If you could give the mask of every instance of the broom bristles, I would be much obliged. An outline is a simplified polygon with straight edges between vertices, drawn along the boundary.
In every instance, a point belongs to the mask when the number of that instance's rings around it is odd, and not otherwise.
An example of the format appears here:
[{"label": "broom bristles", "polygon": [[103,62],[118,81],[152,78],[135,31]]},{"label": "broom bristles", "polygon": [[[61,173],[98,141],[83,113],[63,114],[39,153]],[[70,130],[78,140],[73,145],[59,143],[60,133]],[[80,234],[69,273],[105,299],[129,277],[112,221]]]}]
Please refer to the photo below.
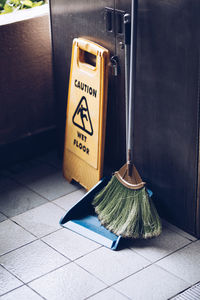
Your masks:
[{"label": "broom bristles", "polygon": [[139,190],[135,190],[129,189],[121,184],[118,180],[114,174],[109,182],[94,198],[92,203],[95,208],[95,210],[102,225],[112,232],[123,237],[128,238],[143,238],[145,239],[157,236],[161,233],[162,228],[159,216],[151,198],[149,197],[145,187]]}]

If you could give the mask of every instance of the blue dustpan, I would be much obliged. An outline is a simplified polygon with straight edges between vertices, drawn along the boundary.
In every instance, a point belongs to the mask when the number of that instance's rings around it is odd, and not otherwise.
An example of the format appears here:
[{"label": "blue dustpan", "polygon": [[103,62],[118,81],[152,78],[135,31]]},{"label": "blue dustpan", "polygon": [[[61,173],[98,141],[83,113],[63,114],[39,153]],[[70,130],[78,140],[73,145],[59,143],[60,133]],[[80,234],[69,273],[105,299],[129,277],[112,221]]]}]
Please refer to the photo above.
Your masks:
[{"label": "blue dustpan", "polygon": [[97,193],[106,186],[110,178],[104,178],[96,184],[89,192],[85,194],[77,204],[66,213],[66,214],[60,221],[60,225],[71,230],[98,243],[111,249],[116,250],[122,237],[114,234],[101,225],[91,203],[96,193]]}]

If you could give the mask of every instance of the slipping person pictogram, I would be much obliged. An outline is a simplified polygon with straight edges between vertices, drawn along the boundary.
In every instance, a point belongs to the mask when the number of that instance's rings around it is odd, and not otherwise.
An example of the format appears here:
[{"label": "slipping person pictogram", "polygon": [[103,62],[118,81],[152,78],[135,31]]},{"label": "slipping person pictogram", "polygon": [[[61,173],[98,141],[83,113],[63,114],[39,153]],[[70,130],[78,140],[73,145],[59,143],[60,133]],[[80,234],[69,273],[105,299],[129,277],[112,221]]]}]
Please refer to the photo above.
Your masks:
[{"label": "slipping person pictogram", "polygon": [[76,109],[72,118],[72,121],[74,125],[81,129],[85,132],[89,134],[89,135],[93,135],[93,128],[89,113],[87,101],[85,97],[86,96],[83,96],[80,101]]},{"label": "slipping person pictogram", "polygon": [[85,117],[86,121],[88,121],[88,117],[87,116],[84,112],[84,111],[87,112],[87,109],[83,107],[82,103],[77,112],[77,114],[80,114],[81,119],[84,130],[85,130],[85,127],[84,119]]}]

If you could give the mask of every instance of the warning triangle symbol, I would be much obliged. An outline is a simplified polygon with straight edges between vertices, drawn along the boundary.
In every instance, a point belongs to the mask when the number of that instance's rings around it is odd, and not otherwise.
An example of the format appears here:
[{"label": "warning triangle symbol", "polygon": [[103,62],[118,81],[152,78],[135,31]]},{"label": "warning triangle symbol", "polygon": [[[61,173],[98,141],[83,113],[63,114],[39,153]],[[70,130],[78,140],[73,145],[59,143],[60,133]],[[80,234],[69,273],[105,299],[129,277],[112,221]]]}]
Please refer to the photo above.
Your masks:
[{"label": "warning triangle symbol", "polygon": [[86,100],[85,96],[83,96],[80,101],[76,109],[72,118],[72,120],[73,124],[87,133],[92,136],[93,134],[93,129],[88,108],[87,100]]}]

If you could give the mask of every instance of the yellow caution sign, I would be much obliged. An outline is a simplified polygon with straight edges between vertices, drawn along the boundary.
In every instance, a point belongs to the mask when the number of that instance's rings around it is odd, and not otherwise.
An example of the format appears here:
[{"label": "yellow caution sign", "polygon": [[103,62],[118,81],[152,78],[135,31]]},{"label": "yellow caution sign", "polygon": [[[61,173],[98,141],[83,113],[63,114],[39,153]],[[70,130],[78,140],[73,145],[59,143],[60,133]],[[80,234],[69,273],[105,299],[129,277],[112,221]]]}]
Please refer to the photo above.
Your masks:
[{"label": "yellow caution sign", "polygon": [[103,170],[104,144],[105,140],[105,130],[107,102],[108,69],[109,51],[95,43],[82,38],[78,38],[73,41],[71,64],[67,109],[65,143],[63,169],[64,175],[68,181],[74,180],[78,182],[87,189],[91,188],[99,181],[102,176]]}]

